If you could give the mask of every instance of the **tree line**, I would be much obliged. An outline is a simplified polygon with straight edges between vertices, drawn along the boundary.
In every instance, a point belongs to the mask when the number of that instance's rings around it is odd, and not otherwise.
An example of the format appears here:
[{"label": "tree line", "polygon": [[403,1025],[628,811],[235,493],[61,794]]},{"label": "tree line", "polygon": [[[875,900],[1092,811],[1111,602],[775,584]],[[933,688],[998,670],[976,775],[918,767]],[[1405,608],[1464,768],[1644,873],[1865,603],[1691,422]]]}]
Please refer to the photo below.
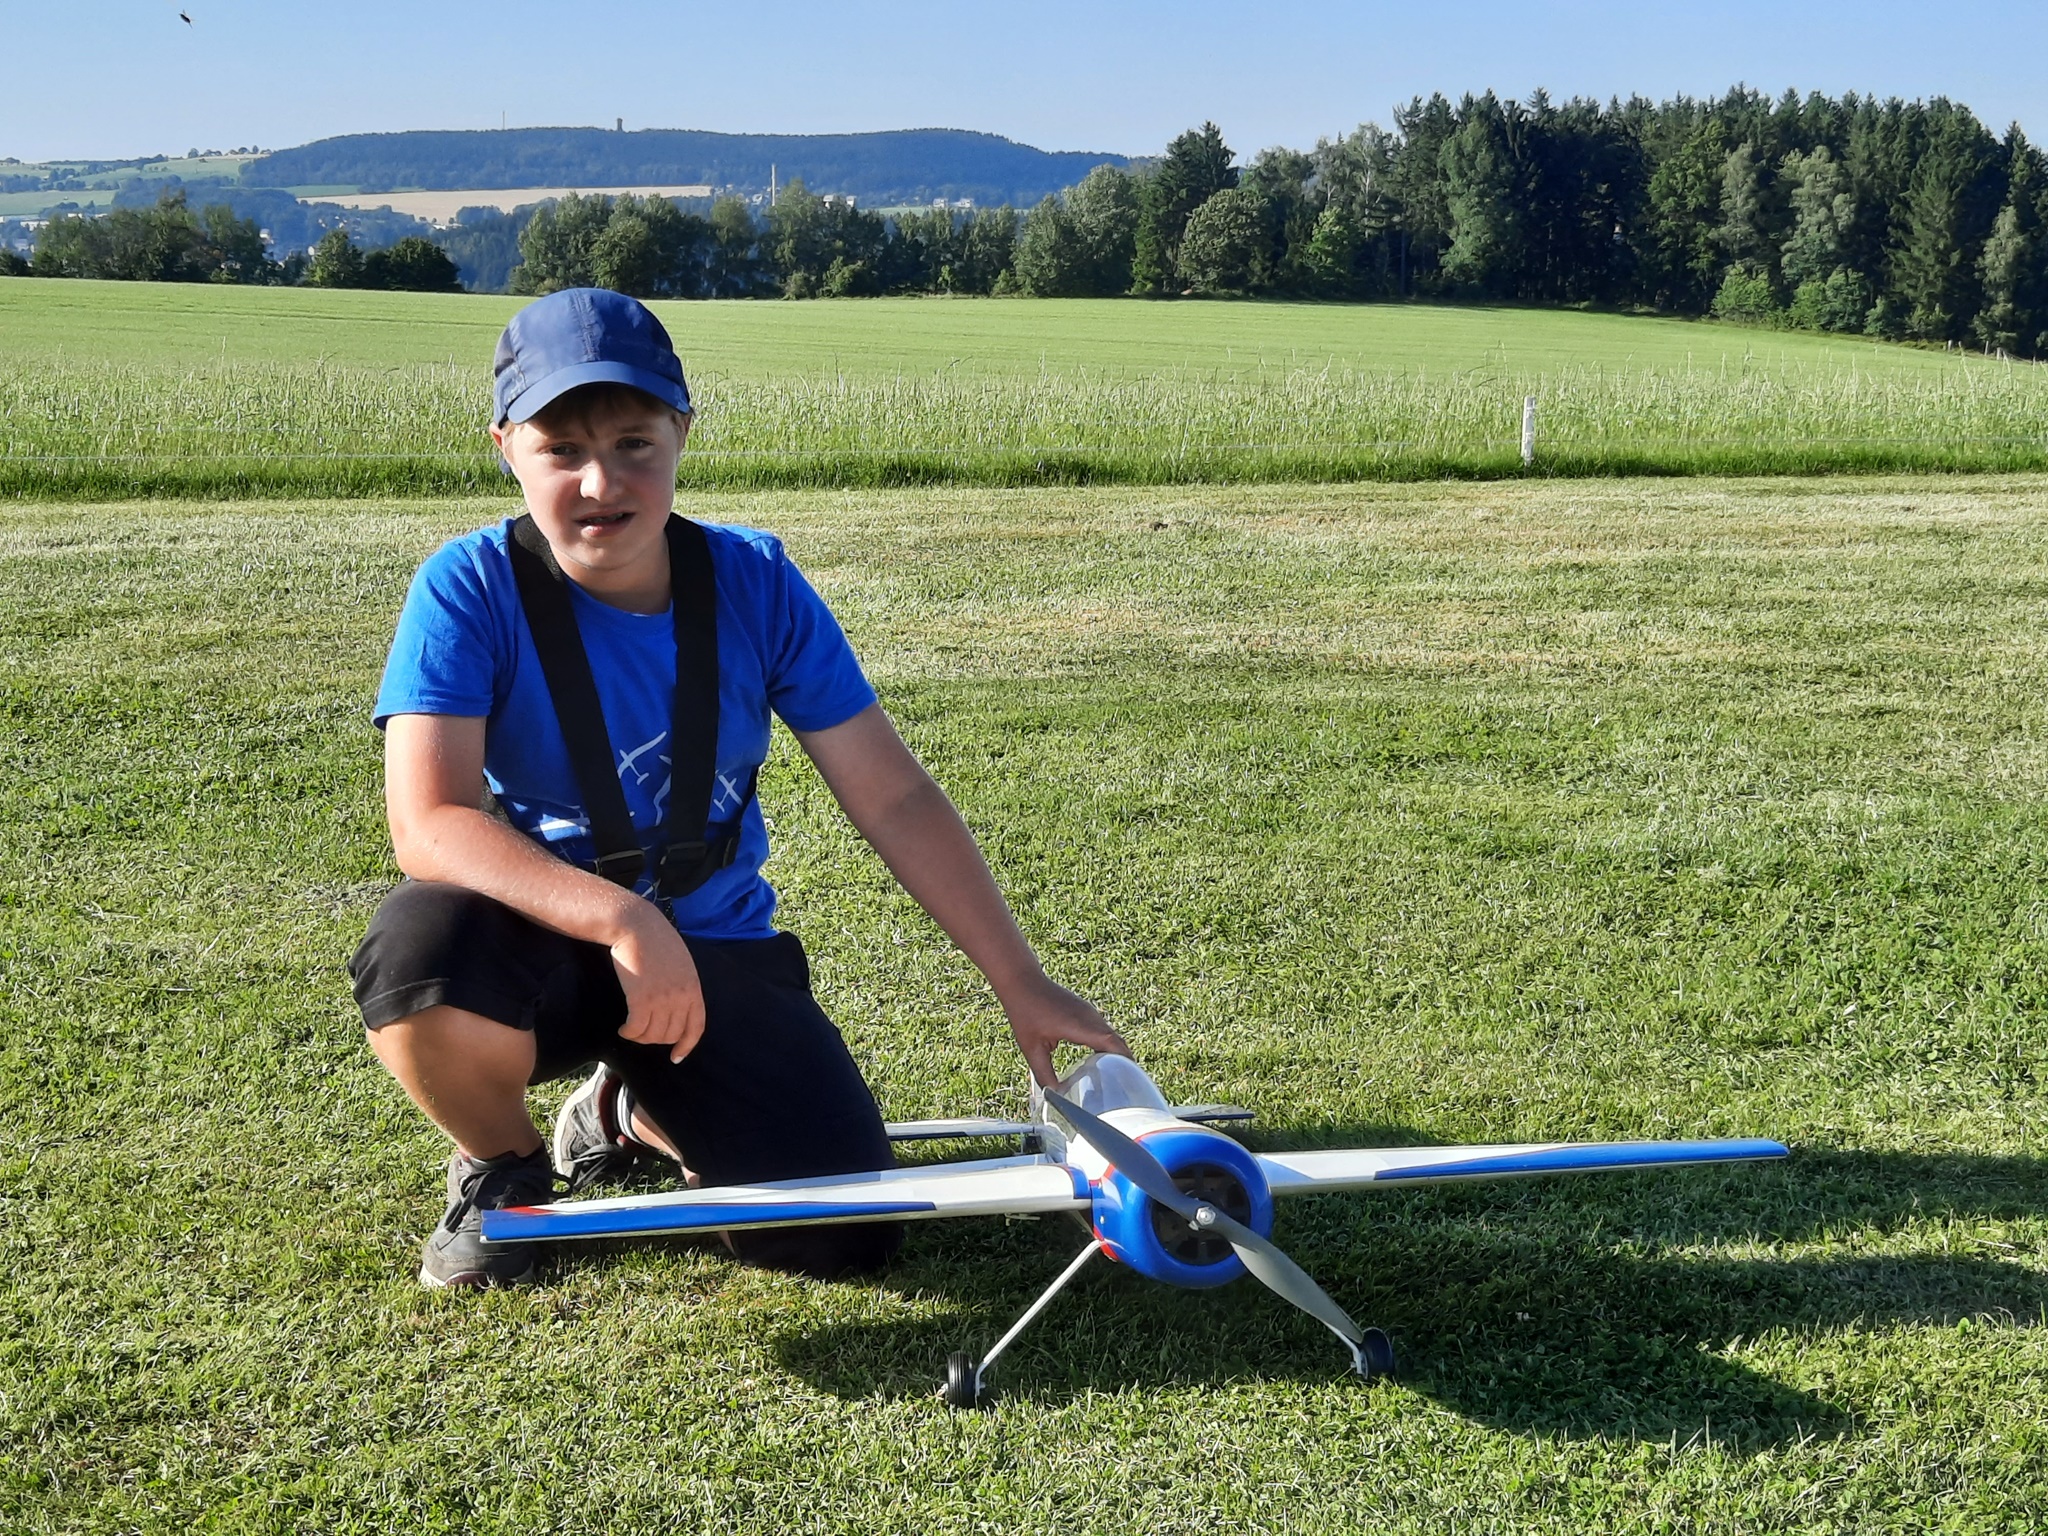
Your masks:
[{"label": "tree line", "polygon": [[514,291],[541,292],[583,281],[663,297],[956,292],[1070,296],[1260,295],[1348,300],[1427,298],[1614,306],[2048,355],[2048,161],[2015,126],[1999,138],[1959,104],[1735,91],[1713,100],[1629,101],[1419,97],[1395,113],[1392,131],[1370,123],[1310,151],[1270,148],[1242,166],[1213,123],[1181,134],[1155,162],[1103,167],[1020,215],[1009,209],[883,216],[807,192],[799,182],[760,217],[738,198],[722,201],[704,218],[629,198],[573,198],[535,216],[520,237]]},{"label": "tree line", "polygon": [[1786,95],[1774,101],[1741,89],[1710,101],[1511,102],[1485,96],[1410,102],[1389,134],[1369,125],[1308,155],[1269,150],[1186,224],[1178,275],[1192,286],[1373,296],[1415,293],[1545,303],[1609,304],[2041,354],[2048,346],[2048,161],[2015,126],[1997,138],[1964,107],[1940,98],[1927,102]]},{"label": "tree line", "polygon": [[151,207],[117,206],[102,216],[75,214],[52,218],[39,230],[31,259],[0,250],[0,275],[172,282],[212,282],[277,285],[305,282],[320,286],[431,291],[459,291],[457,266],[437,243],[419,236],[407,236],[386,247],[360,250],[346,229],[332,229],[309,251],[274,259],[257,220],[238,216],[228,204],[209,204],[194,211],[183,187],[163,193]]},{"label": "tree line", "polygon": [[[688,209],[658,197],[570,196],[519,221],[501,215],[436,234],[432,242],[522,294],[592,283],[650,297],[825,297],[923,293],[1113,296],[1246,295],[1352,300],[1423,298],[1610,306],[2048,355],[2048,160],[2015,126],[1997,137],[1960,104],[1735,91],[1714,99],[1588,101],[1417,98],[1395,112],[1391,130],[1370,123],[1307,150],[1269,148],[1242,165],[1213,123],[1183,133],[1151,162],[1101,166],[1030,208],[935,209],[883,214],[793,183],[766,209],[733,196]],[[289,263],[267,262],[247,220],[170,195],[148,209],[49,223],[31,265],[39,273],[294,281]],[[447,286],[446,274],[411,250],[404,260],[315,262],[305,270],[321,281]]]},{"label": "tree line", "polygon": [[14,259],[14,269],[38,276],[172,282],[287,283],[300,279],[304,259],[271,260],[261,229],[253,219],[238,218],[230,207],[217,203],[193,210],[182,189],[165,194],[151,208],[117,207],[101,216],[69,215],[50,219],[38,233],[32,260]]},{"label": "tree line", "polygon": [[604,286],[648,298],[856,297],[898,293],[991,293],[1015,291],[1013,267],[1019,218],[1009,206],[960,214],[944,208],[885,217],[843,198],[816,195],[796,179],[759,215],[740,197],[721,198],[704,214],[686,212],[662,197],[573,195],[537,209],[518,235],[519,263],[510,270],[510,291],[535,295],[573,286]]},{"label": "tree line", "polygon": [[1415,100],[1396,113],[1392,132],[1370,124],[1308,152],[1270,148],[1240,169],[1212,123],[1178,137],[1154,166],[1137,174],[1101,169],[1024,219],[1015,258],[1018,283],[1025,293],[1262,294],[1354,299],[1424,297],[1627,307],[2037,354],[2048,352],[2048,160],[2015,126],[1996,138],[1965,107],[1949,102],[1760,95],[1743,89],[1709,101],[1503,101],[1491,95]]},{"label": "tree line", "polygon": [[304,279],[314,286],[379,290],[435,292],[461,292],[457,267],[446,251],[432,240],[419,236],[404,236],[388,246],[365,250],[357,248],[347,229],[334,229],[323,235],[310,251]]}]

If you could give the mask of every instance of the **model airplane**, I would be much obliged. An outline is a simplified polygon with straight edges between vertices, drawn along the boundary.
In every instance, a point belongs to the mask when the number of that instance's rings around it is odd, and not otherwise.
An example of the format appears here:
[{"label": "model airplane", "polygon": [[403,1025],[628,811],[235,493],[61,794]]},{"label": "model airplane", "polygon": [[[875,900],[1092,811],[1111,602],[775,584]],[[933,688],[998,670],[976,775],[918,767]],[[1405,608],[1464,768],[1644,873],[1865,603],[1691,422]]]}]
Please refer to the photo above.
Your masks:
[{"label": "model airplane", "polygon": [[486,1241],[589,1238],[862,1221],[1069,1212],[1084,1215],[1092,1241],[978,1362],[963,1352],[950,1356],[945,1398],[957,1408],[978,1405],[993,1363],[1095,1253],[1102,1252],[1149,1278],[1184,1287],[1211,1288],[1248,1273],[1323,1323],[1348,1347],[1353,1370],[1365,1378],[1392,1373],[1395,1355],[1384,1331],[1361,1327],[1270,1240],[1276,1198],[1379,1186],[1771,1159],[1787,1156],[1785,1145],[1762,1139],[1333,1150],[1255,1154],[1213,1126],[1251,1116],[1229,1105],[1171,1107],[1143,1069],[1127,1058],[1093,1054],[1052,1089],[1033,1089],[1031,1121],[964,1119],[891,1124],[891,1137],[901,1140],[1016,1136],[1022,1147],[1016,1156],[868,1173],[491,1210],[481,1216]]}]

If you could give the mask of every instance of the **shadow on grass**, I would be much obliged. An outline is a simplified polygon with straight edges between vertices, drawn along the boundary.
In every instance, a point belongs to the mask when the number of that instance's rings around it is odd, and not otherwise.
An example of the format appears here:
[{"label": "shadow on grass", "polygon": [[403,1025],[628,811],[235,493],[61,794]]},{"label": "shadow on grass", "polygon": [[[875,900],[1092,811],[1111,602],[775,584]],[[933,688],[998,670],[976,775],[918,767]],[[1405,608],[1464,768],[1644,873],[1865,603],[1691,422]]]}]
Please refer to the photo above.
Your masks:
[{"label": "shadow on grass", "polygon": [[[1982,1321],[2033,1324],[2048,1314],[2048,1276],[1982,1247],[1945,1254],[1871,1252],[1904,1227],[1956,1218],[2021,1219],[2048,1213],[2048,1160],[1815,1152],[1769,1167],[1705,1169],[1338,1196],[1284,1205],[1275,1236],[1359,1321],[1388,1328],[1403,1356],[1402,1384],[1475,1421],[1519,1433],[1713,1444],[1745,1454],[1850,1428],[1843,1406],[1782,1384],[1727,1356],[1742,1339],[1777,1330],[1823,1335]],[[1243,1381],[1295,1381],[1315,1388],[1348,1379],[1342,1349],[1315,1323],[1246,1280],[1213,1292],[1173,1291],[1098,1260],[1025,1334],[992,1374],[1006,1397],[1052,1405],[1089,1391],[1174,1390]],[[1086,1239],[1077,1222],[917,1224],[888,1284],[949,1302],[953,1313],[907,1323],[841,1325],[785,1336],[777,1347],[786,1367],[819,1388],[845,1397],[923,1397],[935,1392],[950,1350],[985,1351]],[[1674,1250],[1748,1241],[1840,1243],[1841,1256],[1696,1257]],[[1353,1145],[1395,1139],[1361,1128]]]}]

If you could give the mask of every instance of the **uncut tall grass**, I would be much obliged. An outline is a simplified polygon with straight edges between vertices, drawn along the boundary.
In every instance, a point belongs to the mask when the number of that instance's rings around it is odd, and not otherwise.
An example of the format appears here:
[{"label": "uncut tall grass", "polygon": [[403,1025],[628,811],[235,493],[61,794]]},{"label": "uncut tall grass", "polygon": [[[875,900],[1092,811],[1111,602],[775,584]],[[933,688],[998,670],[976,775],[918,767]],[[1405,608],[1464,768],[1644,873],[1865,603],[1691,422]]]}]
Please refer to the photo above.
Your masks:
[{"label": "uncut tall grass", "polygon": [[[1019,376],[699,377],[699,416],[680,477],[697,485],[1023,484],[1046,480],[1151,483],[1518,474],[1522,399],[1537,398],[1539,474],[1737,473],[1891,469],[2048,468],[2048,372],[2016,364],[1911,375],[1789,365],[1678,369],[1561,367],[1540,374],[1263,368],[1227,374],[1177,371],[1135,378],[1072,370]],[[501,483],[485,433],[489,379],[479,370],[444,365],[391,369],[262,363],[180,370],[100,362],[21,363],[0,378],[0,415],[9,424],[0,493],[19,495],[358,493],[372,489],[496,490]]]}]

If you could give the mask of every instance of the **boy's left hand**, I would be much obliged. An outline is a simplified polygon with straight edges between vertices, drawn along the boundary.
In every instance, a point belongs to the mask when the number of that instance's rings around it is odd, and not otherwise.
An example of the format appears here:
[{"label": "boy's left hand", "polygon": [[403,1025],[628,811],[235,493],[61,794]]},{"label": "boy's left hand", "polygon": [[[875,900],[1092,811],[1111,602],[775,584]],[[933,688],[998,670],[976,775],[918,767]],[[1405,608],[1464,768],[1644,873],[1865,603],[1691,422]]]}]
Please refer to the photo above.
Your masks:
[{"label": "boy's left hand", "polygon": [[1091,1003],[1068,989],[1041,977],[1020,995],[1003,999],[1011,1029],[1036,1081],[1043,1086],[1055,1086],[1058,1080],[1053,1061],[1054,1047],[1064,1041],[1090,1050],[1125,1056],[1132,1055],[1129,1046]]}]

